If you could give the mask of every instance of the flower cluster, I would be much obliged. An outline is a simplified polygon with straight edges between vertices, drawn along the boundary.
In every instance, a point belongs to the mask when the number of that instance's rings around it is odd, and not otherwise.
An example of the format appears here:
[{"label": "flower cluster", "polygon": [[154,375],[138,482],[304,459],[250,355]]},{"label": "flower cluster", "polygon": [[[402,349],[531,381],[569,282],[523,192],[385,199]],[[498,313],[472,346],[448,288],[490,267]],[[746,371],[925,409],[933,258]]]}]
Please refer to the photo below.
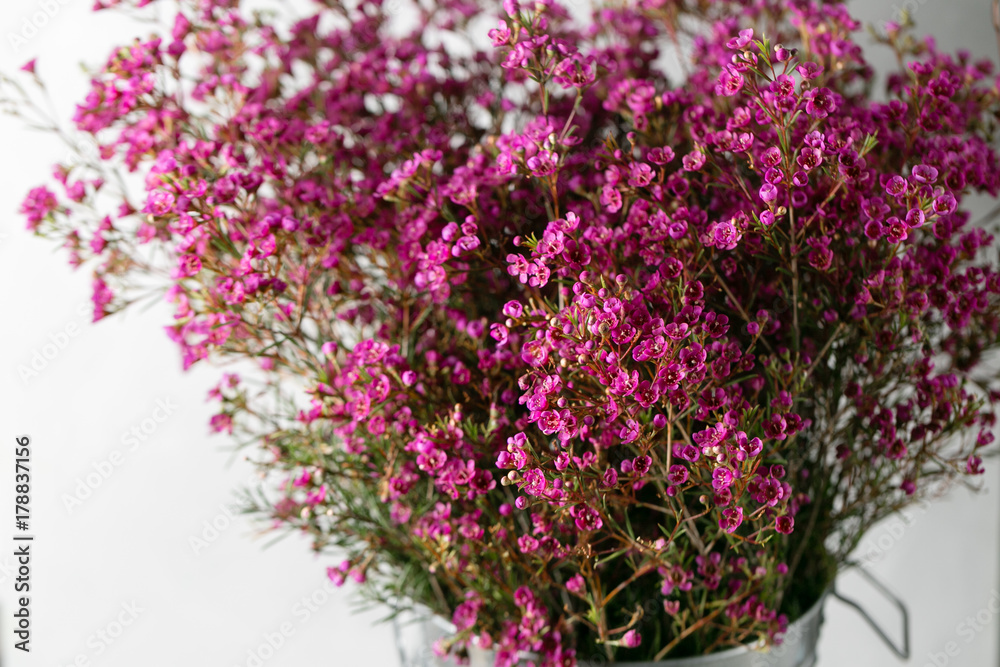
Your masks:
[{"label": "flower cluster", "polygon": [[[99,163],[56,167],[57,186],[32,189],[21,207],[30,229],[65,242],[73,264],[93,266],[95,320],[126,307],[146,277],[157,276],[175,315],[166,332],[179,344],[185,368],[208,359],[252,359],[260,371],[254,379],[226,375],[210,396],[220,404],[212,430],[249,435],[269,481],[257,508],[277,528],[304,531],[318,550],[342,560],[326,572],[338,585],[350,577],[377,600],[417,602],[452,620],[457,631],[438,648],[462,657],[472,644],[494,652],[497,667],[529,659],[544,667],[573,666],[578,657],[622,661],[699,654],[753,640],[779,641],[788,623],[815,602],[871,524],[961,477],[981,473],[1000,388],[986,361],[1000,338],[1000,267],[994,237],[960,207],[967,194],[1000,192],[1000,163],[992,143],[1000,97],[991,64],[945,54],[895,27],[881,40],[902,62],[879,102],[870,92],[873,75],[854,36],[860,26],[841,4],[824,2],[646,0],[600,8],[582,25],[554,0],[505,0],[502,9],[456,0],[414,6],[417,24],[399,25],[380,0],[324,1],[314,14],[277,28],[232,0],[183,2],[164,36],[114,50],[72,120],[101,146]],[[682,35],[690,46],[684,80],[672,79],[661,64]],[[141,174],[141,198],[111,188]]]}]

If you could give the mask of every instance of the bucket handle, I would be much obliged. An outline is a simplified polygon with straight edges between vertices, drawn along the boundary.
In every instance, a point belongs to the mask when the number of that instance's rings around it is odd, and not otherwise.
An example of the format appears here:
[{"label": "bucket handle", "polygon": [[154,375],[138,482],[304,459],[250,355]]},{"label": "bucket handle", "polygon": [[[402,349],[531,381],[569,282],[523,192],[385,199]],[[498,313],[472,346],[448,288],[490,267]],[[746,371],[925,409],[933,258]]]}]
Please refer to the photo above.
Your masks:
[{"label": "bucket handle", "polygon": [[887,635],[862,606],[855,601],[845,597],[837,591],[834,583],[831,593],[842,602],[855,609],[882,640],[889,649],[903,660],[908,660],[910,656],[909,621],[908,611],[904,603],[862,565],[853,561],[848,561],[848,567],[853,567],[885,598],[894,604],[899,611],[902,619],[902,646],[898,647]]}]

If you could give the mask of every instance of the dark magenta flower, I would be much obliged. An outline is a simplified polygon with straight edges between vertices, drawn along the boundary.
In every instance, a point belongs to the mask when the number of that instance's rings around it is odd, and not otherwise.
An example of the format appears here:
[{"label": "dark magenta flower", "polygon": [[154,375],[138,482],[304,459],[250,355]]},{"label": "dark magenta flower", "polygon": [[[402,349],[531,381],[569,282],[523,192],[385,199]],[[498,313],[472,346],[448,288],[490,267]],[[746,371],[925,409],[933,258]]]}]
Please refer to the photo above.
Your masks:
[{"label": "dark magenta flower", "polygon": [[932,166],[922,164],[918,164],[912,168],[912,178],[919,183],[926,184],[932,184],[937,180],[938,174],[938,170]]},{"label": "dark magenta flower", "polygon": [[889,180],[885,187],[886,192],[891,196],[900,197],[906,194],[908,185],[907,181],[902,177],[898,175],[894,175]]},{"label": "dark magenta flower", "polygon": [[38,228],[42,221],[49,215],[58,209],[58,200],[55,194],[42,185],[30,190],[21,205],[19,211],[27,220],[27,228],[32,231]]},{"label": "dark magenta flower", "polygon": [[640,633],[633,629],[626,632],[622,637],[620,641],[622,645],[628,648],[635,648],[641,645],[642,639]]},{"label": "dark magenta flower", "polygon": [[753,38],[755,32],[751,29],[742,29],[737,36],[732,38],[726,43],[726,47],[733,50],[741,50],[749,44]]},{"label": "dark magenta flower", "polygon": [[806,61],[796,66],[796,71],[806,80],[811,80],[816,78],[823,73],[824,69],[822,66],[810,61]]},{"label": "dark magenta flower", "polygon": [[545,491],[547,484],[543,471],[539,469],[535,468],[523,473],[522,490],[529,495],[536,496],[541,496]]},{"label": "dark magenta flower", "polygon": [[727,533],[733,533],[743,523],[743,510],[740,506],[723,510],[719,522],[719,527]]}]

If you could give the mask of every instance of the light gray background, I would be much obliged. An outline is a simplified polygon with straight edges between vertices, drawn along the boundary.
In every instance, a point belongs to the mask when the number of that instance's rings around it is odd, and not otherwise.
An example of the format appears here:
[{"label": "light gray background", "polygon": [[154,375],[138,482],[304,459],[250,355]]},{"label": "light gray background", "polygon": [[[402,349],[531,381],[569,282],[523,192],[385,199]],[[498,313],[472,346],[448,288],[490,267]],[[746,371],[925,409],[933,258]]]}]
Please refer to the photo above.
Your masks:
[{"label": "light gray background", "polygon": [[[6,667],[64,667],[73,663],[112,667],[187,665],[242,667],[267,636],[286,631],[281,647],[262,663],[268,667],[396,665],[390,628],[374,624],[378,615],[357,613],[348,603],[350,589],[327,593],[324,571],[328,561],[311,556],[306,540],[291,538],[265,549],[269,536],[257,535],[243,517],[229,519],[225,510],[252,471],[231,451],[225,438],[208,436],[206,394],[219,372],[205,366],[182,374],[177,350],[161,330],[171,317],[165,305],[90,325],[88,270],[70,271],[62,251],[26,233],[16,210],[26,190],[42,182],[67,150],[51,137],[28,131],[15,119],[0,120],[0,307],[4,319],[0,360],[1,451],[9,451],[16,435],[32,437],[32,532],[35,536],[32,567],[33,652],[28,656],[12,650],[12,526],[0,528],[0,657]],[[991,490],[977,495],[958,488],[947,500],[876,528],[858,555],[910,606],[914,665],[980,667],[998,664],[999,615],[987,611],[992,594],[999,594],[1000,469],[991,461],[985,481]],[[63,0],[53,18],[16,51],[9,39],[42,8],[36,0],[4,0],[0,14],[0,69],[7,73],[38,55],[40,71],[53,90],[58,116],[68,119],[74,102],[84,97],[87,84],[76,63],[102,63],[111,47],[148,31],[111,12],[91,13],[89,0]],[[969,48],[978,56],[998,59],[987,1],[910,0],[921,31],[933,30],[944,49]],[[819,667],[901,665],[855,614],[837,601],[828,603]],[[70,513],[62,500],[117,449],[124,461]],[[67,328],[77,332],[38,376],[23,381],[16,370]],[[863,599],[897,636],[892,613],[857,577],[845,575],[841,589]],[[855,2],[852,9],[862,19],[880,25],[897,11],[890,2]],[[109,645],[98,639],[98,631],[113,631],[124,604],[142,608],[135,620]],[[0,463],[0,488],[11,511],[12,451]],[[970,634],[958,625],[985,609],[990,625]],[[152,433],[133,450],[122,434],[144,424]],[[159,399],[177,406],[162,423],[152,421]],[[209,546],[195,555],[190,538],[211,538]],[[888,54],[872,52],[875,64],[889,63]],[[225,528],[214,535],[205,522]]]}]

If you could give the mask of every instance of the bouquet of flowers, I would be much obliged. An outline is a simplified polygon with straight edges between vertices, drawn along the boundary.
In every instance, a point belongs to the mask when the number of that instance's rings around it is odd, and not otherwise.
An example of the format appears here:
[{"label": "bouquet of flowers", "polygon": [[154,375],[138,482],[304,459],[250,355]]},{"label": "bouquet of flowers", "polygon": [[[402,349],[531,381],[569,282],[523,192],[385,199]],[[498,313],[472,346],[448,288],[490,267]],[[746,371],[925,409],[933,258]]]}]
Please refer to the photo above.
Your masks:
[{"label": "bouquet of flowers", "polygon": [[330,560],[327,576],[339,583],[352,578],[374,601],[410,600],[452,620],[457,631],[438,647],[461,658],[472,643],[495,651],[497,666],[513,665],[525,651],[546,667],[599,656],[614,662],[702,654],[762,638],[769,643],[821,596],[865,531],[882,518],[981,470],[1000,393],[989,359],[1000,334],[1000,276],[995,239],[961,207],[969,193],[999,193],[1000,171],[994,141],[1000,100],[993,65],[943,53],[893,23],[876,39],[900,61],[878,97],[856,33],[860,27],[841,3],[810,0],[641,0],[603,5],[584,19],[553,0],[477,4],[476,0],[320,0],[311,15],[287,19],[288,6],[249,10],[237,0],[184,0],[163,34],[113,50],[72,121],[100,147],[95,159],[55,167],[55,182],[32,190],[22,204],[29,229],[64,243],[72,263],[92,271],[95,321],[151,295],[165,297],[175,309],[166,333],[181,347],[184,367],[209,360],[253,362],[252,372],[226,373],[210,397],[220,403],[210,428],[243,437],[269,482],[254,496],[255,508],[276,529],[305,532]]}]

